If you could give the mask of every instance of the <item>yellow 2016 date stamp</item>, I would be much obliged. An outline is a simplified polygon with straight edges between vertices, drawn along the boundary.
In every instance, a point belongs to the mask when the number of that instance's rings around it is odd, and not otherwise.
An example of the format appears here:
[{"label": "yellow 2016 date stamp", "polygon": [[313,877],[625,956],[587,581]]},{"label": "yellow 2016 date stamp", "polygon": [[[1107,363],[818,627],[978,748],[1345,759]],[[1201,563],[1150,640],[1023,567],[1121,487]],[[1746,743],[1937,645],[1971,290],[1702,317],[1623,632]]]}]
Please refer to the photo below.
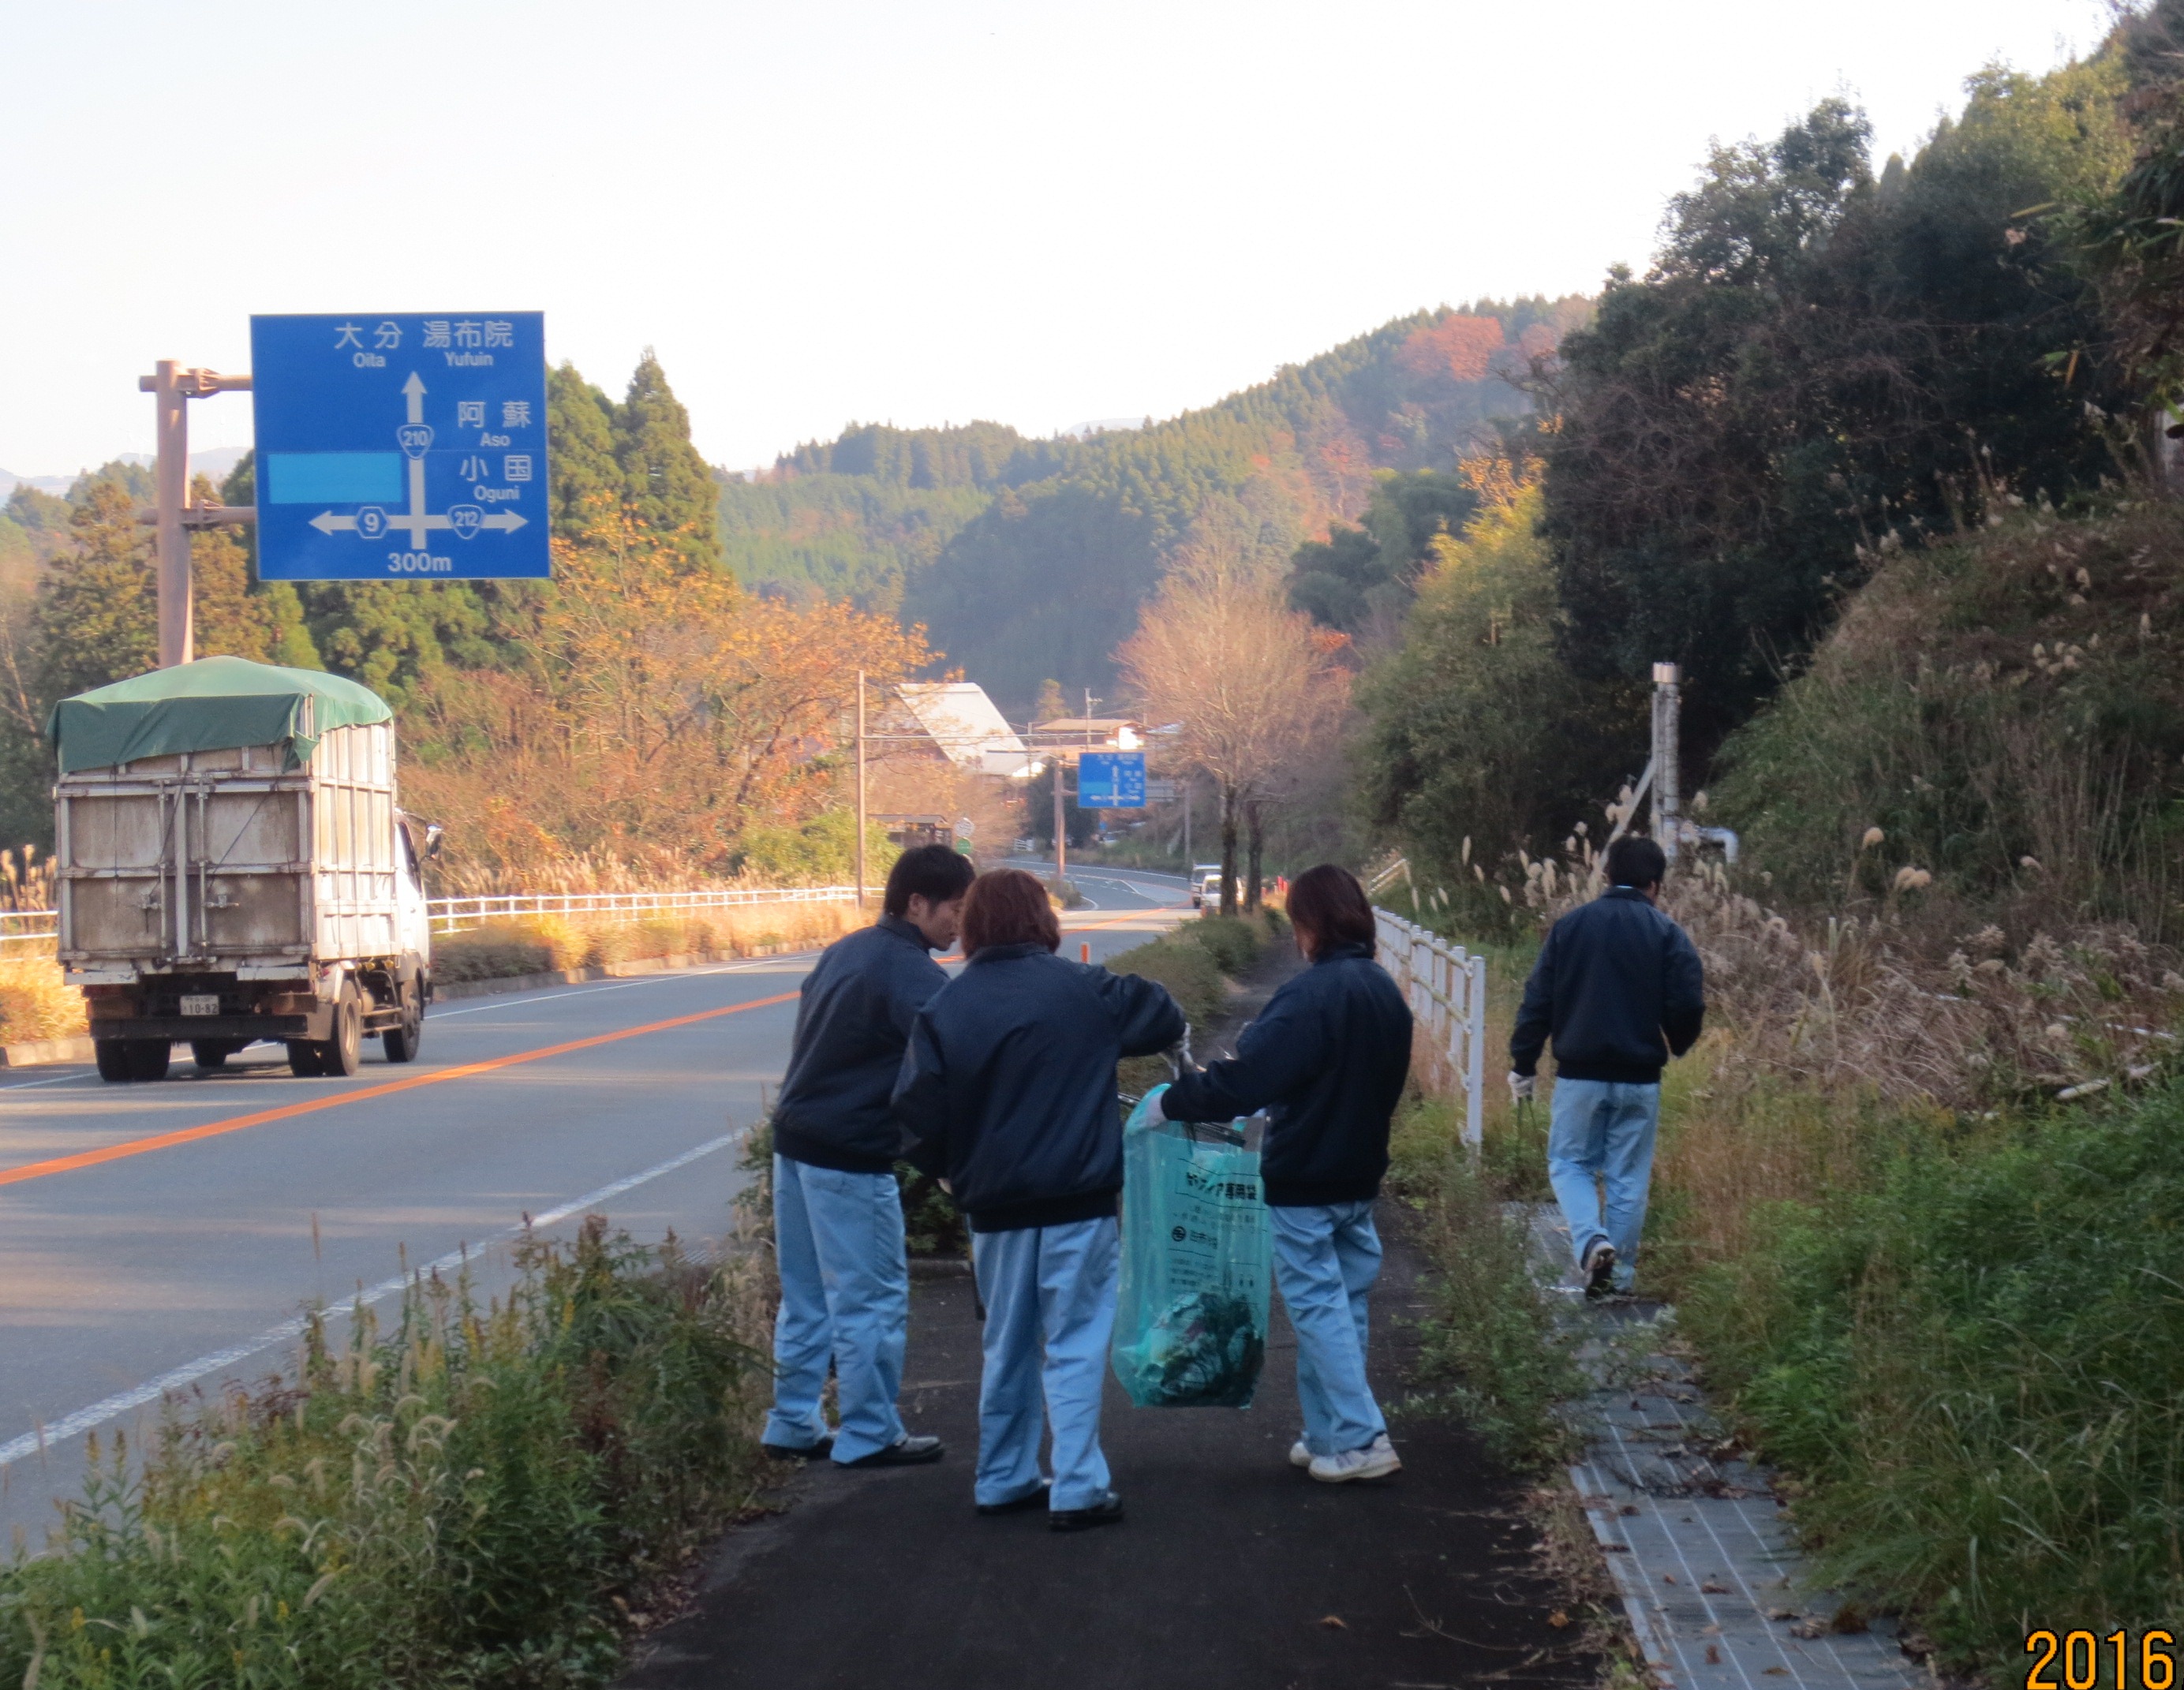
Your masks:
[{"label": "yellow 2016 date stamp", "polygon": [[2102,1636],[2084,1629],[2063,1631],[2042,1629],[2029,1632],[2023,1647],[2031,1661],[2024,1682],[2025,1690],[2176,1690],[2176,1637],[2170,1630],[2117,1631]]}]

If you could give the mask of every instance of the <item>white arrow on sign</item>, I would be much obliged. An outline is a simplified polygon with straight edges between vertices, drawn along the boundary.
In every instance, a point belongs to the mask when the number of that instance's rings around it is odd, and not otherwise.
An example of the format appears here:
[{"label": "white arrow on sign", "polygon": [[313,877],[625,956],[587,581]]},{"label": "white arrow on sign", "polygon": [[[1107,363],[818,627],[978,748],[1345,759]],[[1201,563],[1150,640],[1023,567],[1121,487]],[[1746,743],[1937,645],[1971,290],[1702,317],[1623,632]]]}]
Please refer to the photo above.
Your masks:
[{"label": "white arrow on sign", "polygon": [[[408,530],[412,548],[424,549],[429,531],[451,529],[455,526],[447,515],[427,513],[425,484],[425,467],[421,456],[411,455],[409,461],[408,486],[410,510],[406,512],[387,514],[384,518],[387,530]],[[427,388],[414,370],[401,389],[406,399],[406,427],[415,427],[423,425],[423,399]],[[339,515],[328,510],[312,519],[309,524],[324,534],[360,530],[357,516]],[[511,510],[483,516],[477,524],[478,528],[512,533],[527,525],[527,519]]]}]

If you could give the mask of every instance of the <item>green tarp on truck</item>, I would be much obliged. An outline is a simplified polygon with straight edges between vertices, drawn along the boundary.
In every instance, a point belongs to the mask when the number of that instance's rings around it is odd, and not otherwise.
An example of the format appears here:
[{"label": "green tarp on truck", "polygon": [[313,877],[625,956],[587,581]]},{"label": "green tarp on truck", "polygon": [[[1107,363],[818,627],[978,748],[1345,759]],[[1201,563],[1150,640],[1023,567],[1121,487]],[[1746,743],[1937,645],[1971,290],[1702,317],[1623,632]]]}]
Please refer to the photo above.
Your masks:
[{"label": "green tarp on truck", "polygon": [[308,761],[320,735],[334,728],[389,722],[393,712],[383,700],[362,685],[328,673],[268,665],[231,656],[216,656],[141,675],[60,700],[46,727],[64,774],[184,752],[286,743],[296,764]]}]

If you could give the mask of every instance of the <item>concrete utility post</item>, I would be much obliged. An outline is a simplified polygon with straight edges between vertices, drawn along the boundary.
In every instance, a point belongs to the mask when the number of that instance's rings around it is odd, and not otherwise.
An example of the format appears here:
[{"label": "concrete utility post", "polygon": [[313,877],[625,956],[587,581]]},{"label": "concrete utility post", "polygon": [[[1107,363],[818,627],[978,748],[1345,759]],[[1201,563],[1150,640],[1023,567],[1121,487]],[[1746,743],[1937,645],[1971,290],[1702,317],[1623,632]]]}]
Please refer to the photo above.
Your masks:
[{"label": "concrete utility post", "polygon": [[866,901],[866,672],[861,668],[857,672],[855,742],[856,791],[855,856],[856,904],[861,912]]},{"label": "concrete utility post", "polygon": [[187,400],[226,392],[251,390],[253,377],[181,367],[176,361],[157,361],[154,375],[139,377],[139,390],[154,395],[156,423],[155,524],[158,599],[158,661],[161,668],[187,663],[193,660],[193,614],[189,536],[193,529],[255,521],[255,508],[190,505]]},{"label": "concrete utility post", "polygon": [[1066,825],[1063,785],[1066,764],[1062,751],[1057,747],[1050,755],[1053,776],[1056,878],[1057,891],[1066,875]]},{"label": "concrete utility post", "polygon": [[1681,817],[1679,758],[1680,724],[1680,667],[1671,661],[1653,664],[1652,735],[1654,834],[1668,861],[1672,864],[1678,860]]}]

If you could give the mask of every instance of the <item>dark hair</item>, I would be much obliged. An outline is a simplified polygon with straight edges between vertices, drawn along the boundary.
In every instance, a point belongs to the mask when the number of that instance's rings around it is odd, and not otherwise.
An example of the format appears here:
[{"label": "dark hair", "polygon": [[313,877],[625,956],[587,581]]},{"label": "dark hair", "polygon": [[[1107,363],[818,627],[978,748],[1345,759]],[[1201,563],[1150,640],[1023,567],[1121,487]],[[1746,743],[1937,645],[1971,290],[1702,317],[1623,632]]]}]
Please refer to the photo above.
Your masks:
[{"label": "dark hair", "polygon": [[1286,907],[1291,923],[1311,934],[1316,951],[1339,945],[1364,945],[1369,951],[1375,947],[1375,919],[1365,890],[1354,874],[1337,865],[1323,863],[1306,870],[1290,884]]},{"label": "dark hair", "polygon": [[913,895],[925,897],[930,904],[945,903],[964,895],[976,875],[969,860],[948,845],[931,844],[905,851],[894,862],[887,880],[883,907],[886,914],[902,917],[908,913],[909,900]]},{"label": "dark hair", "polygon": [[1651,838],[1626,834],[1610,844],[1606,855],[1606,874],[1610,885],[1642,889],[1662,882],[1665,878],[1666,860],[1663,848]]},{"label": "dark hair", "polygon": [[962,945],[967,957],[985,948],[1037,942],[1050,951],[1058,949],[1061,940],[1059,925],[1045,886],[1031,874],[1021,869],[1002,868],[979,875],[972,884],[964,905],[961,924]]}]

